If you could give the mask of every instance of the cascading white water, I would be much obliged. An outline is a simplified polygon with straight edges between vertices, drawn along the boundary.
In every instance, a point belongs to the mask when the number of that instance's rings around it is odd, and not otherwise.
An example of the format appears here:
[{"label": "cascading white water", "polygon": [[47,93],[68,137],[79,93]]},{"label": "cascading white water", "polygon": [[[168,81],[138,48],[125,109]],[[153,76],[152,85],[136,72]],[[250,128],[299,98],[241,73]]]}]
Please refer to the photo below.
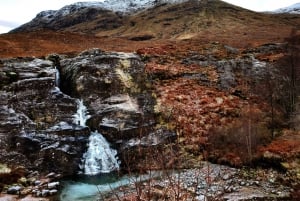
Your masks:
[{"label": "cascading white water", "polygon": [[[88,148],[86,153],[84,153],[82,161],[83,162],[80,166],[82,169],[84,174],[89,175],[94,175],[102,173],[108,173],[119,169],[119,162],[117,156],[117,150],[111,149],[109,144],[105,138],[97,131],[91,133],[89,139]],[[83,100],[77,99],[77,112],[73,115],[74,119],[73,118],[73,123],[81,126],[86,127],[87,120],[91,117],[88,113],[87,107],[84,105]],[[59,70],[55,67],[55,84],[57,89],[59,90],[60,81],[60,77]]]},{"label": "cascading white water", "polygon": [[108,173],[119,169],[119,164],[118,160],[116,156],[117,155],[117,151],[113,149],[111,149],[109,144],[106,140],[101,134],[96,131],[97,132],[92,132],[89,138],[89,144],[87,152],[83,155],[84,160],[83,171],[84,169],[84,174],[89,175],[95,175],[101,173]]},{"label": "cascading white water", "polygon": [[60,88],[59,87],[60,83],[60,74],[59,70],[55,67],[55,83],[56,87]]},{"label": "cascading white water", "polygon": [[77,124],[81,126],[86,126],[86,122],[90,117],[90,115],[88,115],[86,106],[84,105],[83,100],[77,100],[77,110],[76,114],[73,115],[74,119],[75,120],[73,120],[75,124]]},{"label": "cascading white water", "polygon": [[[83,173],[87,175],[94,175],[102,173],[108,173],[119,169],[119,164],[118,160],[116,156],[118,151],[111,149],[109,144],[103,136],[99,132],[95,131],[90,134],[87,152],[83,156],[82,160],[83,164],[80,166],[83,170]],[[77,111],[74,115],[74,123],[82,126],[86,126],[86,121],[91,117],[88,114],[87,109],[82,100],[77,100]]]}]

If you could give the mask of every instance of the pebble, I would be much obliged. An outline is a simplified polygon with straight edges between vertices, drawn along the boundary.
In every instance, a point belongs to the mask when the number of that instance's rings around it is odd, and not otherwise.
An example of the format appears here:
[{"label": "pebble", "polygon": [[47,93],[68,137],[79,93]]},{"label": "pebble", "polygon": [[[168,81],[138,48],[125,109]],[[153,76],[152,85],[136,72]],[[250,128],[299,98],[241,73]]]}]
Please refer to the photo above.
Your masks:
[{"label": "pebble", "polygon": [[229,174],[225,174],[223,177],[223,180],[227,180],[230,179],[230,175]]},{"label": "pebble", "polygon": [[37,186],[41,184],[42,182],[40,180],[36,180],[35,182],[34,180],[34,186]]},{"label": "pebble", "polygon": [[48,196],[50,191],[46,189],[43,189],[41,193],[42,198],[43,197],[47,197]]},{"label": "pebble", "polygon": [[22,189],[22,187],[20,186],[11,186],[13,187],[9,187],[7,191],[7,194],[19,194]]},{"label": "pebble", "polygon": [[49,195],[54,195],[58,193],[58,190],[57,189],[53,189],[49,191]]},{"label": "pebble", "polygon": [[[58,194],[58,189],[60,185],[60,181],[56,181],[50,182],[50,181],[61,177],[61,175],[52,172],[45,176],[43,179],[39,180],[35,179],[38,177],[29,177],[27,178],[23,177],[18,181],[19,185],[15,185],[8,188],[6,188],[6,193],[12,195],[20,195],[25,197],[28,196],[32,195],[32,196],[36,197],[36,199],[44,200],[46,198],[45,197],[54,195]],[[33,172],[32,175],[37,175],[38,173]]]},{"label": "pebble", "polygon": [[200,195],[196,197],[196,200],[201,201],[206,201],[207,199],[205,195]]},{"label": "pebble", "polygon": [[56,177],[56,173],[52,172],[48,174],[47,173],[46,178],[55,178]]},{"label": "pebble", "polygon": [[232,186],[225,186],[224,189],[225,194],[226,193],[230,193],[234,191]]},{"label": "pebble", "polygon": [[52,183],[48,183],[48,185],[47,185],[49,189],[54,189],[60,185],[60,183],[58,182],[50,182]]},{"label": "pebble", "polygon": [[[210,164],[210,180],[209,184],[205,179],[207,176],[207,168],[193,169],[186,170],[180,173],[181,186],[186,189],[197,197],[195,200],[199,201],[203,200],[207,200],[208,196],[212,199],[226,199],[226,196],[230,195],[237,196],[237,198],[241,199],[246,196],[248,192],[254,192],[253,196],[263,197],[269,200],[270,196],[275,196],[281,197],[286,195],[290,188],[283,186],[279,187],[270,181],[269,182],[270,178],[275,179],[279,173],[273,172],[269,176],[266,172],[266,177],[260,177],[259,180],[257,178],[249,179],[249,176],[245,177],[245,172],[240,173],[235,169],[224,166],[218,165]],[[168,182],[158,181],[162,186],[168,186]],[[176,172],[172,177],[177,178]]]}]

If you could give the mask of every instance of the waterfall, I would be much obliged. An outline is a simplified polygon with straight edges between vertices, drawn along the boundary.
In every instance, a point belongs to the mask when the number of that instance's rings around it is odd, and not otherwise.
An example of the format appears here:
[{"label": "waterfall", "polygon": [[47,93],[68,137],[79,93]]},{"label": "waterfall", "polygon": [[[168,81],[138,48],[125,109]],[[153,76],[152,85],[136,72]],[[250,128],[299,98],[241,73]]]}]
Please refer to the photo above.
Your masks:
[{"label": "waterfall", "polygon": [[87,152],[83,155],[84,160],[84,164],[83,171],[84,169],[84,174],[89,175],[95,175],[101,173],[108,173],[119,169],[119,163],[117,157],[116,159],[117,151],[115,150],[110,148],[110,145],[102,135],[96,131],[97,132],[92,132],[89,138],[89,144]]},{"label": "waterfall", "polygon": [[90,115],[88,115],[86,106],[84,105],[83,100],[78,100],[78,99],[76,100],[77,104],[77,110],[76,114],[73,115],[74,119],[74,123],[84,127],[86,126],[86,122],[90,117]]},{"label": "waterfall", "polygon": [[[119,164],[118,160],[116,156],[118,151],[111,149],[109,144],[107,141],[99,132],[95,131],[96,132],[91,132],[89,139],[88,148],[86,153],[84,153],[80,167],[83,171],[84,174],[89,175],[94,175],[102,173],[108,173],[119,169]],[[87,107],[84,105],[83,100],[77,100],[77,112],[73,115],[74,119],[74,123],[82,126],[86,126],[86,122],[90,117],[87,111]]]},{"label": "waterfall", "polygon": [[[108,173],[119,169],[119,162],[117,156],[117,150],[111,149],[109,144],[105,138],[97,131],[95,131],[90,134],[87,152],[83,154],[82,163],[80,167],[83,171],[84,174],[89,175],[94,175],[102,173]],[[88,113],[87,107],[84,104],[83,99],[76,99],[77,106],[77,110],[73,117],[73,123],[81,126],[86,127],[87,120],[91,117]],[[60,75],[59,71],[55,66],[55,88],[59,90],[60,80]]]},{"label": "waterfall", "polygon": [[55,67],[55,83],[56,87],[60,88],[59,87],[60,83],[60,74],[59,70]]}]

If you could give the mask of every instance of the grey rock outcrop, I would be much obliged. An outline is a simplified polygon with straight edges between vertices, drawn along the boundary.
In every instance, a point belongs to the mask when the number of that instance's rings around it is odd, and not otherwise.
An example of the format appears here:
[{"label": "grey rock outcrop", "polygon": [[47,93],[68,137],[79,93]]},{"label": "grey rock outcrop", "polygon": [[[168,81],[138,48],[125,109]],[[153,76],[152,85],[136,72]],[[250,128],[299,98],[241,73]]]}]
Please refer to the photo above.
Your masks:
[{"label": "grey rock outcrop", "polygon": [[[144,65],[139,56],[129,53],[104,52],[98,49],[84,51],[75,58],[61,58],[56,54],[48,57],[51,61],[43,59],[29,58],[10,59],[2,60],[3,66],[0,70],[0,105],[1,109],[0,126],[0,163],[11,165],[23,165],[30,169],[46,172],[57,172],[67,176],[78,172],[82,157],[87,148],[88,137],[91,131],[100,131],[114,148],[124,152],[118,157],[122,160],[122,155],[126,152],[133,154],[135,147],[140,146],[148,147],[157,146],[171,140],[173,134],[165,130],[155,131],[154,126],[156,121],[153,109],[155,102],[149,87],[148,79],[144,69]],[[74,122],[74,118],[79,98],[87,108],[89,118],[85,126],[81,126]],[[58,73],[60,79],[58,83]]]},{"label": "grey rock outcrop", "polygon": [[62,90],[74,97],[79,97],[84,100],[89,109],[89,114],[91,117],[87,123],[92,130],[97,130],[103,134],[110,141],[126,140],[138,136],[141,130],[146,133],[147,128],[154,124],[153,111],[154,100],[147,88],[147,78],[144,69],[144,65],[136,54],[128,53],[105,53],[97,49],[93,49],[82,53],[78,57],[71,59],[66,59],[61,61]]},{"label": "grey rock outcrop", "polygon": [[76,100],[64,94],[55,86],[55,70],[52,62],[47,60],[34,58],[20,58],[18,59],[8,59],[2,60],[3,66],[0,70],[1,77],[0,86],[0,105],[1,109],[0,128],[0,139],[1,148],[0,161],[11,166],[20,165],[25,166],[30,169],[35,169],[45,171],[51,170],[61,172],[65,174],[72,174],[76,172],[78,162],[79,162],[85,147],[89,130],[72,124],[72,116],[76,110]]}]

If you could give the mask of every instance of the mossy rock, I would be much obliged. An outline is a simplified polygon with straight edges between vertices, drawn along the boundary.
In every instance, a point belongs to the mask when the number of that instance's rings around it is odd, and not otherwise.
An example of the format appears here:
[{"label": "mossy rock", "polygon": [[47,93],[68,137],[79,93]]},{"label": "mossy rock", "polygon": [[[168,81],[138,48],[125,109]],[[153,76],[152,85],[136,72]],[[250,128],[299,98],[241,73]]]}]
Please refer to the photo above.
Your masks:
[{"label": "mossy rock", "polygon": [[7,174],[11,173],[11,169],[5,164],[0,164],[0,178],[1,176],[1,175],[6,174]]}]

